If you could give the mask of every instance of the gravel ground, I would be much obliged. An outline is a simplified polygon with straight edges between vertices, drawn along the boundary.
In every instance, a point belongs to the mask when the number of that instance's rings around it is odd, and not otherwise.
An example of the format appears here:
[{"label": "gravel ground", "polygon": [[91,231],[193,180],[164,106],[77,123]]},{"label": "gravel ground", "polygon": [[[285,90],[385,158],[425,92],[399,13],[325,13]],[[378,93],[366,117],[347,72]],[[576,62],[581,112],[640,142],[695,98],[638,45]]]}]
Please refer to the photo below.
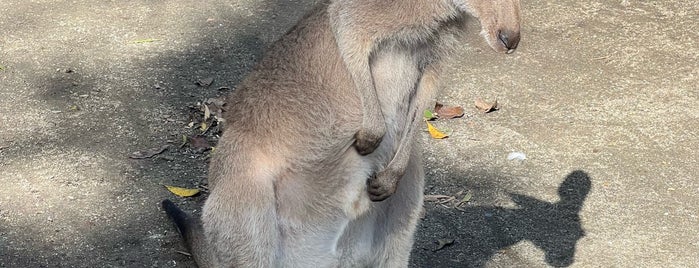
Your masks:
[{"label": "gravel ground", "polygon": [[[439,102],[466,107],[465,117],[435,122],[436,127],[452,129],[452,137],[436,141],[422,133],[427,179],[426,195],[445,195],[469,202],[425,202],[426,212],[416,236],[411,267],[699,267],[699,181],[699,86],[699,4],[695,1],[565,0],[557,1],[523,1],[524,22],[519,50],[511,55],[494,54],[478,36],[478,23],[472,22],[462,48],[453,56],[445,77]],[[182,142],[182,136],[196,135],[201,114],[199,103],[228,94],[263,53],[264,47],[281,35],[311,6],[313,1],[249,0],[228,1],[89,1],[5,0],[0,2],[0,215],[0,267],[192,267],[194,261],[177,251],[185,250],[176,231],[159,208],[160,199],[171,198],[195,214],[206,195],[178,199],[164,189],[164,184],[188,187],[205,186],[208,151]],[[501,110],[483,115],[472,107],[475,99],[498,100]],[[145,159],[131,159],[132,153],[168,146],[164,152]],[[526,160],[507,160],[510,152],[524,152]],[[204,136],[210,144],[216,144],[215,127]]]}]

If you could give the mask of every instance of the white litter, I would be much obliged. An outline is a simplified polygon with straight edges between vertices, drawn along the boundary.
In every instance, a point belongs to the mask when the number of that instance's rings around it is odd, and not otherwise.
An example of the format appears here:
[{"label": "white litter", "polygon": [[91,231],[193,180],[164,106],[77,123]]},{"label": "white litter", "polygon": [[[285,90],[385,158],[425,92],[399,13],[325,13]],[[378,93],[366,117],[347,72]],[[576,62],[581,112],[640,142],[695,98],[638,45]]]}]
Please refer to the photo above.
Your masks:
[{"label": "white litter", "polygon": [[507,159],[510,160],[518,160],[522,161],[526,159],[526,154],[521,152],[512,152],[508,154]]}]

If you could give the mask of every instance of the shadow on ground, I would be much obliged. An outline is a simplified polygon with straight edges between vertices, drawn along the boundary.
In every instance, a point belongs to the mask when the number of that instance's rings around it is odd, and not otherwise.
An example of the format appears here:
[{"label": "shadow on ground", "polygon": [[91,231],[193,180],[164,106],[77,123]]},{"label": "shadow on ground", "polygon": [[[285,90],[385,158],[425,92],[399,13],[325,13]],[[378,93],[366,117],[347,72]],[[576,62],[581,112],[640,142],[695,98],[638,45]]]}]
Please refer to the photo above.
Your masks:
[{"label": "shadow on ground", "polygon": [[[580,171],[574,171],[568,175],[558,188],[559,201],[554,203],[519,194],[509,194],[518,208],[507,208],[495,206],[472,206],[459,210],[436,207],[429,208],[419,227],[416,244],[413,251],[412,267],[486,267],[486,263],[498,254],[504,254],[526,266],[526,258],[516,257],[517,252],[507,250],[512,246],[523,241],[529,241],[545,253],[545,259],[548,264],[555,267],[564,267],[573,264],[577,241],[586,235],[580,221],[579,213],[591,188],[591,180],[587,173]],[[453,244],[438,250],[437,239],[455,239]]]}]

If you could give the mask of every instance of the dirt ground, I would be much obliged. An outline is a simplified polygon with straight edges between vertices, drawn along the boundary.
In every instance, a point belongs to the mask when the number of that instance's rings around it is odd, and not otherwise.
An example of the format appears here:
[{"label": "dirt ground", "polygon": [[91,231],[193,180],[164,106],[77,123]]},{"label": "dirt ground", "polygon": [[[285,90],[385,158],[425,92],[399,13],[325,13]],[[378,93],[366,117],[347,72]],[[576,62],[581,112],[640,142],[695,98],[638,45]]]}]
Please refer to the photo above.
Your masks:
[{"label": "dirt ground", "polygon": [[[665,1],[605,0],[592,1],[523,1],[524,22],[520,47],[512,56],[493,53],[477,34],[479,26],[473,21],[460,51],[451,60],[439,101],[467,107],[464,118],[434,122],[438,127],[453,129],[452,137],[436,141],[421,133],[427,177],[425,194],[453,196],[464,204],[425,202],[427,211],[416,235],[411,267],[699,267],[699,50],[699,2],[691,0]],[[229,93],[270,43],[289,28],[311,5],[313,1],[254,0],[165,1],[3,0],[0,5],[0,267],[193,267],[176,231],[159,208],[161,199],[171,198],[191,212],[199,209],[206,195],[181,199],[166,191],[164,184],[192,187],[205,186],[208,151],[182,144],[182,136],[196,135],[199,125],[188,128],[188,122],[200,120],[197,103]],[[483,115],[472,107],[475,98],[497,99],[501,110]],[[170,145],[164,152],[145,159],[131,159],[132,153]],[[507,160],[510,152],[524,152],[526,160]],[[214,129],[206,134],[210,143],[215,143]],[[438,242],[451,242],[438,249]]]}]

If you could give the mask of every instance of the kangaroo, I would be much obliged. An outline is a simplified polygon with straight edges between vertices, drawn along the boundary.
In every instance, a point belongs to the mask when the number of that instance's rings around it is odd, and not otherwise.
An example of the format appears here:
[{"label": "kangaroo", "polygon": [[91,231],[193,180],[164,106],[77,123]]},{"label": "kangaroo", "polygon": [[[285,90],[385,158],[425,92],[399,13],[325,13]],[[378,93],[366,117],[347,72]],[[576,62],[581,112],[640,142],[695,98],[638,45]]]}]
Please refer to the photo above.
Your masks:
[{"label": "kangaroo", "polygon": [[484,37],[495,51],[512,52],[519,42],[519,0],[486,1],[482,0],[334,0],[322,2],[268,49],[264,57],[229,97],[225,118],[228,123],[210,163],[209,182],[210,194],[203,207],[201,221],[191,218],[169,201],[163,201],[163,208],[176,224],[200,267],[407,267],[413,241],[413,234],[422,208],[424,179],[419,147],[412,145],[421,113],[436,93],[440,61],[454,44],[467,14],[480,18]]}]

